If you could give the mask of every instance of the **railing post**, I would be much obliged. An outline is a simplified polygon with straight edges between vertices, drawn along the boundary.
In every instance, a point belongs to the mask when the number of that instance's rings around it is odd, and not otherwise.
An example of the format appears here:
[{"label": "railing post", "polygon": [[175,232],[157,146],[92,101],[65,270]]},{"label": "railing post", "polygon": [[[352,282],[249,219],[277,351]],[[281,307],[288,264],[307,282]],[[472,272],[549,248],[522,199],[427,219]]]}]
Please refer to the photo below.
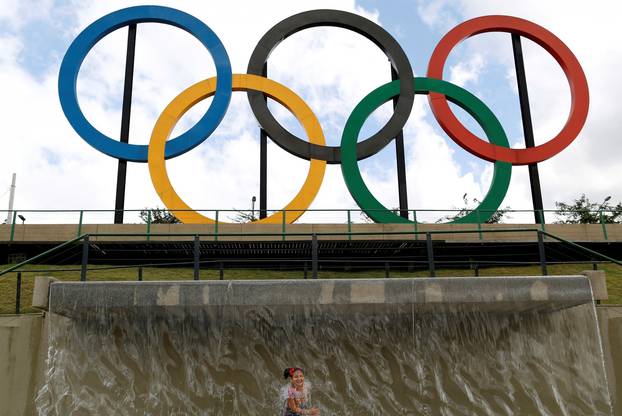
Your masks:
[{"label": "railing post", "polygon": [[142,267],[138,267],[138,271],[137,280],[139,281],[143,281],[143,269]]},{"label": "railing post", "polygon": [[218,241],[219,217],[219,212],[217,209],[215,212],[214,237],[214,241]]},{"label": "railing post", "polygon": [[477,226],[479,238],[479,240],[483,240],[482,228],[480,211],[478,210],[476,211],[477,215]]},{"label": "railing post", "polygon": [[347,222],[348,236],[348,240],[351,240],[352,238],[352,229],[351,214],[351,210],[348,209],[347,212]]},{"label": "railing post", "polygon": [[10,240],[11,242],[14,241],[15,227],[16,219],[17,215],[17,211],[13,211],[13,216],[11,224],[10,235]]},{"label": "railing post", "polygon": [[308,271],[308,266],[306,261],[304,261],[304,265],[303,267],[304,273],[304,277],[305,281],[307,279]]},{"label": "railing post", "polygon": [[605,223],[603,219],[603,217],[602,208],[599,212],[600,223],[602,228],[605,241],[608,241],[608,236]]},{"label": "railing post", "polygon": [[317,279],[318,277],[318,244],[317,235],[313,232],[312,239],[312,279]]},{"label": "railing post", "polygon": [[200,238],[198,234],[195,234],[193,247],[194,255],[194,280],[199,280],[200,270]]},{"label": "railing post", "polygon": [[83,219],[83,215],[84,211],[82,210],[80,210],[79,220],[77,233],[76,237],[78,237],[81,235]]},{"label": "railing post", "polygon": [[543,235],[542,231],[538,231],[538,244],[540,263],[542,273],[544,276],[548,275],[546,259]]},{"label": "railing post", "polygon": [[219,265],[219,278],[220,280],[224,280],[224,266],[223,262],[220,262]]},{"label": "railing post", "polygon": [[148,210],[147,227],[147,238],[146,236],[147,241],[150,241],[151,224],[152,220],[152,213],[151,209]]},{"label": "railing post", "polygon": [[21,293],[22,277],[22,273],[18,271],[17,275],[16,286],[16,297],[15,310],[15,314],[20,314],[21,304]]},{"label": "railing post", "polygon": [[413,210],[413,219],[415,236],[415,240],[418,240],[418,226],[417,215],[416,210]]},{"label": "railing post", "polygon": [[87,277],[88,253],[89,255],[89,237],[90,236],[86,235],[83,240],[83,242],[82,259],[80,281],[86,281]]},{"label": "railing post", "polygon": [[434,277],[436,276],[435,269],[434,256],[433,251],[432,236],[430,232],[426,232],[426,240],[427,252],[429,271],[430,277]]},{"label": "railing post", "polygon": [[390,278],[390,266],[388,262],[385,262],[385,278]]},{"label": "railing post", "polygon": [[284,241],[286,240],[285,235],[286,237],[286,211],[284,210],[282,210],[282,231],[281,229],[282,237],[282,241]]}]

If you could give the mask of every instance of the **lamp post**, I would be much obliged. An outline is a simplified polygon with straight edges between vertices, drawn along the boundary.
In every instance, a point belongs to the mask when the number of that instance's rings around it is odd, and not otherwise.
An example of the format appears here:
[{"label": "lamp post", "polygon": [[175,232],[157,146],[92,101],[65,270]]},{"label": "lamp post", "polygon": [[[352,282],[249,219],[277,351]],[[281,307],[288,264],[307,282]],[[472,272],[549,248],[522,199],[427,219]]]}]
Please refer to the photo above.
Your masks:
[{"label": "lamp post", "polygon": [[598,210],[599,214],[599,218],[605,240],[606,241],[608,240],[608,236],[606,227],[604,222],[603,219],[602,209],[605,204],[611,199],[611,196],[607,196],[603,201],[600,206]]},{"label": "lamp post", "polygon": [[611,196],[607,196],[600,205],[598,210],[599,216],[601,223],[603,222],[602,209],[605,204],[611,199]]}]

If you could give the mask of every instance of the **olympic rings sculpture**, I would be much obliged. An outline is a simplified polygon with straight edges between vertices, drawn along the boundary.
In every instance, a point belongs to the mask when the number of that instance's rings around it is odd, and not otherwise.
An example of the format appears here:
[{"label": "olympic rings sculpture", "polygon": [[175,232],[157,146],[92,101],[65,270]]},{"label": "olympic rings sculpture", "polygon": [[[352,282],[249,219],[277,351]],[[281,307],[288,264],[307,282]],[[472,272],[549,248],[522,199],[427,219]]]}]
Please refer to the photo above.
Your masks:
[{"label": "olympic rings sculpture", "polygon": [[[148,164],[153,185],[165,206],[184,223],[211,223],[215,221],[193,210],[176,193],[167,174],[165,160],[181,155],[202,143],[216,130],[227,110],[233,91],[246,91],[251,108],[260,125],[274,142],[290,153],[311,161],[307,177],[300,191],[284,209],[258,221],[265,223],[293,223],[308,209],[321,186],[327,164],[340,164],[347,188],[358,205],[376,222],[385,223],[411,222],[383,206],[366,187],[357,162],[376,154],[400,134],[409,117],[416,94],[426,94],[435,117],[448,136],[467,151],[495,164],[491,187],[476,210],[452,222],[470,223],[486,221],[500,206],[508,190],[512,166],[537,163],[552,157],[567,147],[578,135],[586,121],[589,105],[589,89],[582,67],[568,47],[552,33],[538,25],[523,19],[507,16],[483,16],[463,22],[448,32],[436,46],[429,63],[427,77],[413,77],[413,70],[403,49],[389,33],[377,24],[356,14],[334,10],[312,10],[293,15],[278,23],[263,36],[251,54],[246,74],[233,74],[227,52],[218,37],[205,23],[182,11],[162,6],[137,6],[116,11],[98,19],[81,32],[71,44],[62,62],[59,75],[59,97],[64,114],[78,135],[97,150],[118,159]],[[175,26],[195,36],[208,51],[215,63],[216,75],[187,88],[166,107],[156,122],[148,146],[123,143],[106,136],[90,124],[80,109],[76,89],[77,75],[87,54],[99,40],[116,29],[132,24],[154,22]],[[495,31],[508,32],[529,38],[550,53],[563,69],[571,90],[571,111],[560,133],[544,144],[526,149],[512,149],[502,126],[490,109],[479,99],[467,91],[442,79],[444,65],[453,47],[466,38],[482,33]],[[397,75],[397,79],[372,91],[357,105],[347,120],[339,147],[327,146],[320,123],[307,104],[289,88],[262,76],[262,70],[271,53],[281,41],[302,30],[319,26],[332,26],[351,30],[369,39],[385,53]],[[377,133],[363,141],[358,140],[361,127],[372,112],[386,102],[397,98],[393,115]],[[299,138],[284,128],[272,115],[266,103],[266,95],[285,106],[301,123],[309,140]],[[196,103],[213,96],[213,100],[205,114],[192,128],[178,137],[168,140],[177,122]],[[466,111],[480,124],[488,142],[474,135],[456,118],[448,104],[449,100]]]}]

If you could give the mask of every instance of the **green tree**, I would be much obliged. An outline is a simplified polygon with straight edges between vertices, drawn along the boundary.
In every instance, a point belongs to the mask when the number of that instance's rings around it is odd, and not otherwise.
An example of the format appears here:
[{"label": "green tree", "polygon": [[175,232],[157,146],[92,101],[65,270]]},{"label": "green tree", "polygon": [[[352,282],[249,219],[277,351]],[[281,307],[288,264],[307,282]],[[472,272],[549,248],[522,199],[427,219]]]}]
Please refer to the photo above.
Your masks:
[{"label": "green tree", "polygon": [[236,214],[231,220],[236,223],[243,223],[254,222],[258,220],[258,219],[255,215],[254,210],[252,213],[244,211],[237,211],[236,209],[237,213]]},{"label": "green tree", "polygon": [[[442,223],[452,221],[463,217],[467,215],[475,209],[470,206],[469,198],[467,193],[464,193],[463,198],[464,207],[460,208],[456,214],[451,214],[443,217],[436,221],[436,223]],[[501,223],[504,218],[507,214],[511,208],[507,205],[506,207],[498,210],[493,213],[484,223],[489,224],[494,224]],[[476,205],[480,205],[482,203],[477,198],[473,198],[472,203]]]},{"label": "green tree", "polygon": [[153,224],[176,224],[182,222],[169,211],[164,209],[158,208],[152,209],[146,208],[141,210],[139,215],[141,219],[144,223],[149,223],[149,213],[151,214],[150,223]]},{"label": "green tree", "polygon": [[556,214],[558,218],[557,223],[564,224],[593,224],[602,222],[605,223],[618,223],[622,221],[622,201],[615,205],[610,204],[611,197],[609,195],[601,204],[592,202],[588,199],[584,193],[572,203],[568,204],[564,202],[555,202],[556,208]]}]

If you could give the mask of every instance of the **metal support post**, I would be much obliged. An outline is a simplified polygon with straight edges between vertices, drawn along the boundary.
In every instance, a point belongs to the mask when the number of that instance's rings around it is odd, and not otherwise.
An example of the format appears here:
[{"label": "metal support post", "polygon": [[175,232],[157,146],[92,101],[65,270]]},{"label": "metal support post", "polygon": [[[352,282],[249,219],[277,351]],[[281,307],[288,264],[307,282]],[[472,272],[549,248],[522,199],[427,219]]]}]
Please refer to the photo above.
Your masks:
[{"label": "metal support post", "polygon": [[[136,34],[137,25],[134,23],[128,26],[128,35],[125,74],[121,126],[120,141],[123,143],[129,143],[130,120],[132,95],[135,54]],[[127,166],[127,160],[119,159],[118,165],[115,209],[114,224],[123,224]]]},{"label": "metal support post", "polygon": [[193,250],[194,252],[194,280],[199,280],[200,274],[200,238],[198,234],[196,234],[194,238]]},{"label": "metal support post", "polygon": [[[262,128],[260,128],[260,180],[259,203],[259,218],[262,219],[267,217],[267,139],[268,137],[266,131]],[[267,62],[263,65],[262,76],[267,77]],[[266,95],[263,99],[267,101]]]},{"label": "metal support post", "polygon": [[318,277],[318,244],[317,235],[314,233],[312,236],[312,279],[317,279]]},{"label": "metal support post", "polygon": [[388,262],[385,262],[385,278],[390,278],[390,266]]},{"label": "metal support post", "polygon": [[[535,147],[535,144],[530,110],[526,77],[520,35],[512,34],[512,41],[520,105],[525,144],[527,148]],[[543,206],[541,189],[538,170],[537,163],[528,165],[534,215],[536,224],[544,224]]]},{"label": "metal support post", "polygon": [[80,280],[82,281],[86,281],[87,277],[88,256],[89,254],[89,237],[90,236],[86,235],[83,240],[82,251],[82,258],[81,271]]},{"label": "metal support post", "polygon": [[220,262],[219,265],[219,278],[220,280],[224,280],[224,266],[223,262]]},{"label": "metal support post", "polygon": [[308,274],[308,266],[306,261],[305,260],[303,268],[304,272],[304,278],[306,281]]},{"label": "metal support post", "polygon": [[538,231],[538,244],[540,263],[542,275],[546,276],[547,275],[548,275],[546,258],[545,251],[543,235],[541,231]]},{"label": "metal support post", "polygon": [[347,210],[347,218],[348,236],[348,240],[351,240],[352,238],[352,227],[351,214],[351,210]]},{"label": "metal support post", "polygon": [[[398,179],[398,192],[400,215],[405,218],[408,218],[407,182],[406,181],[405,153],[404,146],[403,131],[400,131],[395,138],[396,152],[397,175]],[[391,75],[392,81],[399,79],[398,74],[392,66],[391,68]],[[393,99],[393,108],[396,109],[398,99],[397,97]]]},{"label": "metal support post", "polygon": [[427,249],[428,265],[429,273],[430,277],[436,277],[435,268],[433,249],[432,236],[430,232],[426,232],[426,243]]},{"label": "metal support post", "polygon": [[137,280],[139,281],[143,281],[143,269],[142,267],[138,267],[138,271]]},{"label": "metal support post", "polygon": [[21,304],[21,293],[22,277],[22,273],[18,271],[17,275],[16,284],[16,297],[15,310],[15,314],[20,314]]},{"label": "metal support post", "polygon": [[80,236],[82,231],[83,217],[84,212],[85,211],[81,210],[79,216],[79,222],[76,237],[78,237]]}]

